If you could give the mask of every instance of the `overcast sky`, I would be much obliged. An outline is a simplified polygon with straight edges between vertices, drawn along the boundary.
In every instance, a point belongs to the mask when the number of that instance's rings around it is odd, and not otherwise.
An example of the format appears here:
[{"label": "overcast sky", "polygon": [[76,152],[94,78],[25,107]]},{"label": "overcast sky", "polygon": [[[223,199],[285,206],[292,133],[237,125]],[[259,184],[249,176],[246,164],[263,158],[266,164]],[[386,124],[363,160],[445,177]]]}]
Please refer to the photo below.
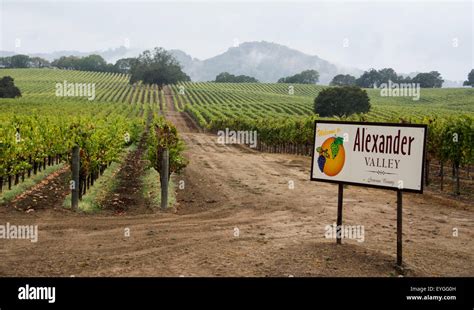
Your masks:
[{"label": "overcast sky", "polygon": [[[65,50],[91,51],[119,47],[128,41],[131,48],[143,49],[157,46],[180,49],[197,58],[204,59],[224,52],[236,42],[255,41],[263,40],[283,44],[311,55],[315,55],[335,63],[362,69],[392,67],[398,72],[408,72],[439,70],[446,79],[462,81],[474,66],[474,6],[472,1],[457,2],[423,1],[389,1],[311,2],[267,1],[256,3],[251,1],[231,2],[203,1],[183,2],[149,1],[145,2],[127,1],[37,1],[1,0],[0,50],[14,51],[20,53],[32,53]],[[15,41],[21,39],[21,46],[16,48]]]}]

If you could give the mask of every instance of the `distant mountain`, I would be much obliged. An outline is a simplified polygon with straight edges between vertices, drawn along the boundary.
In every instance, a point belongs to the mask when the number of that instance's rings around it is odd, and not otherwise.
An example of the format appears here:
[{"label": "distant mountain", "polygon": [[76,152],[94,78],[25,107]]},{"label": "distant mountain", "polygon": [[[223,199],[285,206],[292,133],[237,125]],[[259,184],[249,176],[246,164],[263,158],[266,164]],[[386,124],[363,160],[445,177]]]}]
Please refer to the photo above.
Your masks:
[{"label": "distant mountain", "polygon": [[[320,74],[319,84],[327,85],[336,74],[350,74],[358,78],[364,71],[360,69],[334,64],[315,55],[309,55],[283,45],[264,41],[243,43],[236,47],[231,47],[224,53],[205,60],[200,60],[193,57],[181,50],[173,49],[169,51],[181,64],[185,72],[190,76],[193,81],[212,81],[220,72],[228,72],[235,75],[246,75],[254,77],[263,82],[275,82],[280,78],[296,74],[304,70],[313,69],[317,70]],[[138,56],[144,50],[138,49],[132,49],[122,46],[102,51],[85,52],[75,51],[57,51],[50,53],[33,53],[28,55],[34,57],[40,57],[52,61],[62,56],[76,56],[81,57],[93,54],[100,54],[107,62],[114,63],[119,59]],[[462,87],[463,81],[444,80],[443,87]],[[0,57],[5,57],[17,54],[17,52],[9,51],[0,51]],[[400,73],[402,76],[415,77],[419,72]]]},{"label": "distant mountain", "polygon": [[[174,49],[172,50],[168,50],[181,65],[185,73],[191,77],[192,81],[207,81],[204,79],[200,78],[203,74],[203,70],[207,70],[204,67],[204,62],[196,58],[194,58],[180,50]],[[215,79],[215,77],[211,79]]]},{"label": "distant mountain", "polygon": [[[290,76],[305,70],[314,69],[320,73],[319,84],[328,84],[336,74],[351,74],[357,77],[361,75],[363,71],[355,68],[339,66],[314,55],[309,55],[283,45],[264,41],[243,43],[236,47],[232,47],[222,54],[203,60],[194,58],[183,51],[174,49],[169,51],[181,64],[185,72],[190,76],[193,81],[212,81],[220,72],[228,72],[235,75],[246,75],[254,77],[262,82],[275,82],[282,77]],[[103,51],[84,52],[76,51],[58,51],[50,53],[33,53],[27,55],[41,57],[51,61],[62,56],[86,56],[92,54],[99,54],[107,61],[113,63],[121,58],[134,57],[138,56],[143,50],[137,49],[130,49],[120,45],[120,47]],[[17,53],[7,51],[0,51],[0,56],[10,56]]]},{"label": "distant mountain", "polygon": [[362,72],[362,70],[340,67],[316,56],[308,55],[301,52],[279,44],[262,41],[260,42],[248,42],[240,44],[238,47],[231,47],[224,53],[205,60],[196,59],[179,50],[172,50],[170,51],[182,65],[185,72],[190,76],[193,81],[205,81],[214,80],[217,75],[222,72],[228,72],[235,75],[246,75],[254,77],[263,82],[275,82],[280,78],[296,74],[304,70],[313,69],[317,70],[320,74],[320,84],[328,84],[334,76],[341,73],[359,76]]}]

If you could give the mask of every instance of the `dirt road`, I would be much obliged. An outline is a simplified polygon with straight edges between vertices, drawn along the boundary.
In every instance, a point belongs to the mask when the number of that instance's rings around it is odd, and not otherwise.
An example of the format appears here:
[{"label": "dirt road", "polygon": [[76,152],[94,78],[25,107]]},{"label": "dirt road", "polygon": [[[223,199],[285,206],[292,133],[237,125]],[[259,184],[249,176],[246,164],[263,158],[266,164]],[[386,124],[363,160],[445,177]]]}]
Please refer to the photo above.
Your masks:
[{"label": "dirt road", "polygon": [[[183,175],[175,176],[175,182],[184,181],[185,189],[178,189],[178,203],[175,212],[156,212],[151,214],[97,215],[86,215],[48,208],[29,213],[15,211],[10,206],[2,207],[0,213],[1,223],[39,225],[39,239],[36,244],[26,240],[0,240],[0,276],[278,276],[395,276],[396,230],[396,195],[391,191],[353,187],[345,189],[344,224],[364,225],[364,242],[345,239],[342,245],[337,246],[334,239],[325,239],[325,226],[333,224],[336,218],[337,185],[309,181],[310,158],[292,155],[264,154],[242,147],[217,144],[216,136],[197,132],[195,125],[187,115],[173,110],[170,95],[164,97],[168,107],[167,117],[177,125],[188,147],[187,152],[190,163]],[[405,194],[404,199],[404,259],[408,268],[407,276],[474,276],[474,212],[472,206],[425,195]],[[458,232],[458,237],[453,236],[454,227]]]}]

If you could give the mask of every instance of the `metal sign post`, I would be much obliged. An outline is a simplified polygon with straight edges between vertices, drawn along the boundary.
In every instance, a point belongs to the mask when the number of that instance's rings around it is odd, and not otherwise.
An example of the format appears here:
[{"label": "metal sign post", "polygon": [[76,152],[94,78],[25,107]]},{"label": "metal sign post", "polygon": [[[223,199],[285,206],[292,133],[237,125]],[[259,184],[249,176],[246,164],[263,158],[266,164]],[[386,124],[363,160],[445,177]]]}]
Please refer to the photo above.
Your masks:
[{"label": "metal sign post", "polygon": [[397,190],[397,265],[398,267],[402,267],[402,190],[398,189],[400,190]]},{"label": "metal sign post", "polygon": [[343,197],[343,184],[339,182],[338,189],[338,200],[337,219],[336,236],[336,240],[337,244],[341,244],[342,242],[342,230],[341,232],[342,224],[342,217]]}]

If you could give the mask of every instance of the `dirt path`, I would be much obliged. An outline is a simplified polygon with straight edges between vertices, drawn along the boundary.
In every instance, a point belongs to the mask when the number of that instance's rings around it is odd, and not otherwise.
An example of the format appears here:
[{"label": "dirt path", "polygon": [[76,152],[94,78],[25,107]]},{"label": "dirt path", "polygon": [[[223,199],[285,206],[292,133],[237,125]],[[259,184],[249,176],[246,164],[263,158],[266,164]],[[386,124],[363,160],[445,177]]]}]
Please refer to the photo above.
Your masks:
[{"label": "dirt path", "polygon": [[[25,275],[55,276],[257,276],[393,276],[396,247],[396,198],[394,192],[349,186],[345,191],[344,224],[365,225],[365,241],[345,240],[337,247],[334,240],[324,238],[325,226],[334,223],[336,218],[337,185],[308,181],[310,160],[301,156],[258,153],[247,148],[218,145],[214,135],[196,132],[186,114],[173,112],[168,98],[168,119],[176,123],[188,146],[187,153],[190,163],[183,175],[174,177],[176,181],[184,180],[185,188],[178,191],[177,213],[159,212],[148,214],[115,216],[101,215],[84,215],[48,210],[30,213],[0,210],[0,219],[11,224],[39,224],[39,240],[36,244],[25,240],[0,240],[0,276]],[[404,259],[409,268],[408,275],[455,276],[474,276],[474,212],[471,205],[454,204],[433,197],[407,194],[404,198]],[[458,228],[459,236],[453,237],[453,228]],[[294,189],[289,188],[289,181],[294,181]]]},{"label": "dirt path", "polygon": [[166,86],[163,89],[165,99],[165,103],[167,108],[165,114],[166,118],[172,122],[178,128],[180,133],[201,132],[201,130],[194,120],[186,113],[178,112],[174,104],[172,91],[170,87]]},{"label": "dirt path", "polygon": [[65,165],[65,166],[45,177],[42,181],[35,185],[30,189],[24,192],[11,201],[6,208],[12,208],[21,211],[34,212],[37,210],[49,208],[51,206],[61,208],[62,203],[67,195],[70,191],[68,182],[70,179],[70,169],[69,165]]},{"label": "dirt path", "polygon": [[142,195],[142,180],[141,178],[145,172],[146,166],[146,162],[143,158],[144,153],[146,152],[149,129],[151,119],[151,115],[148,115],[145,132],[141,138],[136,149],[130,152],[125,159],[122,166],[116,176],[118,184],[114,191],[109,194],[104,200],[102,207],[107,210],[112,210],[116,213],[123,213],[123,212],[136,214],[139,213],[149,213],[153,211],[149,201]]}]

